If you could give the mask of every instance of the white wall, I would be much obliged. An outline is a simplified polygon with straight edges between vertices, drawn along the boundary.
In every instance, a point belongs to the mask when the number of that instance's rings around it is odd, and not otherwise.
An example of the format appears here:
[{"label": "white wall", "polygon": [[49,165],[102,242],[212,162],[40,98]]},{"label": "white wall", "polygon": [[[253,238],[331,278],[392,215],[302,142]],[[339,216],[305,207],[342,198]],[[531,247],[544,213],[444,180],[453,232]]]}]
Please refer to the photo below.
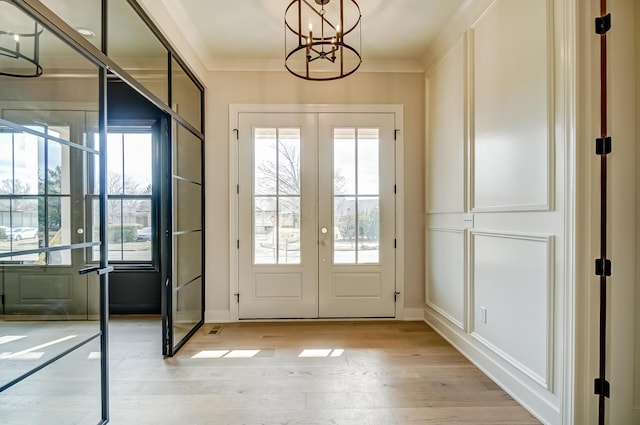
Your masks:
[{"label": "white wall", "polygon": [[481,5],[468,3],[448,27],[459,29],[456,35],[450,28],[431,49],[430,66],[427,76],[428,109],[427,212],[427,259],[426,320],[545,423],[558,424],[563,422],[563,397],[569,389],[564,378],[565,369],[563,356],[570,345],[565,341],[566,295],[568,287],[566,258],[567,238],[566,216],[569,212],[565,189],[567,183],[566,160],[572,142],[565,119],[564,79],[567,65],[560,53],[563,46],[563,2],[540,0],[499,0]]},{"label": "white wall", "polygon": [[206,82],[208,92],[206,104],[206,118],[207,138],[205,150],[206,172],[206,219],[207,233],[206,256],[206,317],[208,321],[230,320],[229,271],[229,151],[229,104],[404,104],[404,137],[405,153],[404,164],[405,190],[405,240],[398,243],[404,243],[405,253],[405,309],[422,309],[424,296],[424,270],[423,266],[424,250],[423,230],[424,180],[424,76],[420,73],[357,73],[343,80],[328,82],[311,82],[302,80],[285,72],[210,72]]}]

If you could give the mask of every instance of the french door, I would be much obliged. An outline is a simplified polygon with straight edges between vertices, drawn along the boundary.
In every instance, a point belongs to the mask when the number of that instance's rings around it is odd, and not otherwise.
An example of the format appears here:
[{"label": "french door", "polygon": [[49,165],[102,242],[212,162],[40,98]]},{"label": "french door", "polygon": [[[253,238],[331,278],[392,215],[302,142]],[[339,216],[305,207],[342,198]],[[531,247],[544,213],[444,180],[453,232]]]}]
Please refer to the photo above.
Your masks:
[{"label": "french door", "polygon": [[239,157],[238,277],[239,318],[395,317],[395,277],[394,229],[395,217],[394,178],[395,172],[394,113],[348,114],[323,113],[239,113]]}]

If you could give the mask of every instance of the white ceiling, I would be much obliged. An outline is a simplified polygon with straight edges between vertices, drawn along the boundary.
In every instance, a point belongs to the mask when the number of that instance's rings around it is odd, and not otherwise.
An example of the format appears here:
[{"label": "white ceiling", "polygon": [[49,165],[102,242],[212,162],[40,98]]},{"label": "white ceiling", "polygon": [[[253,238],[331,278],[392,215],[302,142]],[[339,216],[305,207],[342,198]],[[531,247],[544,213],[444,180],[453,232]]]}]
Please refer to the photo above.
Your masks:
[{"label": "white ceiling", "polygon": [[[243,64],[277,61],[281,67],[284,55],[284,12],[291,0],[162,0],[185,36],[195,50],[207,69],[223,69]],[[401,62],[420,62],[430,44],[465,0],[357,0],[362,14],[362,45],[363,67],[368,63]]]}]

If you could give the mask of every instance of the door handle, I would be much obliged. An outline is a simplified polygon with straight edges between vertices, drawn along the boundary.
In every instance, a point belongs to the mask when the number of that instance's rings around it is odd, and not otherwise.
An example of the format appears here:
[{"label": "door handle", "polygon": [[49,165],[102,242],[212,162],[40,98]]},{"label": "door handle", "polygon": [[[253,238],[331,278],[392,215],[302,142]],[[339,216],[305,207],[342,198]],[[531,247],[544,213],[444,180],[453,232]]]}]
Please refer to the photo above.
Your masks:
[{"label": "door handle", "polygon": [[109,266],[105,268],[101,268],[100,266],[88,266],[83,268],[78,271],[80,275],[83,275],[95,272],[99,275],[103,275],[111,272],[114,270],[113,266]]}]

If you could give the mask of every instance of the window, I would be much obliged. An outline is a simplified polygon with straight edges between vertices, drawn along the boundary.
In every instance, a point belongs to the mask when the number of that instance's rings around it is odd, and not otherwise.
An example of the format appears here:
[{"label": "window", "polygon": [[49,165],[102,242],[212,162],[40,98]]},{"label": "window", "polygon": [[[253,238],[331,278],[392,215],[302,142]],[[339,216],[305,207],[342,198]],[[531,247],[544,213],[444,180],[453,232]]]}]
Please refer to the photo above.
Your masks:
[{"label": "window", "polygon": [[148,262],[152,260],[154,227],[152,217],[152,133],[150,127],[134,129],[127,127],[125,128],[110,128],[107,140],[107,184],[108,202],[107,209],[109,261],[120,262]]}]

